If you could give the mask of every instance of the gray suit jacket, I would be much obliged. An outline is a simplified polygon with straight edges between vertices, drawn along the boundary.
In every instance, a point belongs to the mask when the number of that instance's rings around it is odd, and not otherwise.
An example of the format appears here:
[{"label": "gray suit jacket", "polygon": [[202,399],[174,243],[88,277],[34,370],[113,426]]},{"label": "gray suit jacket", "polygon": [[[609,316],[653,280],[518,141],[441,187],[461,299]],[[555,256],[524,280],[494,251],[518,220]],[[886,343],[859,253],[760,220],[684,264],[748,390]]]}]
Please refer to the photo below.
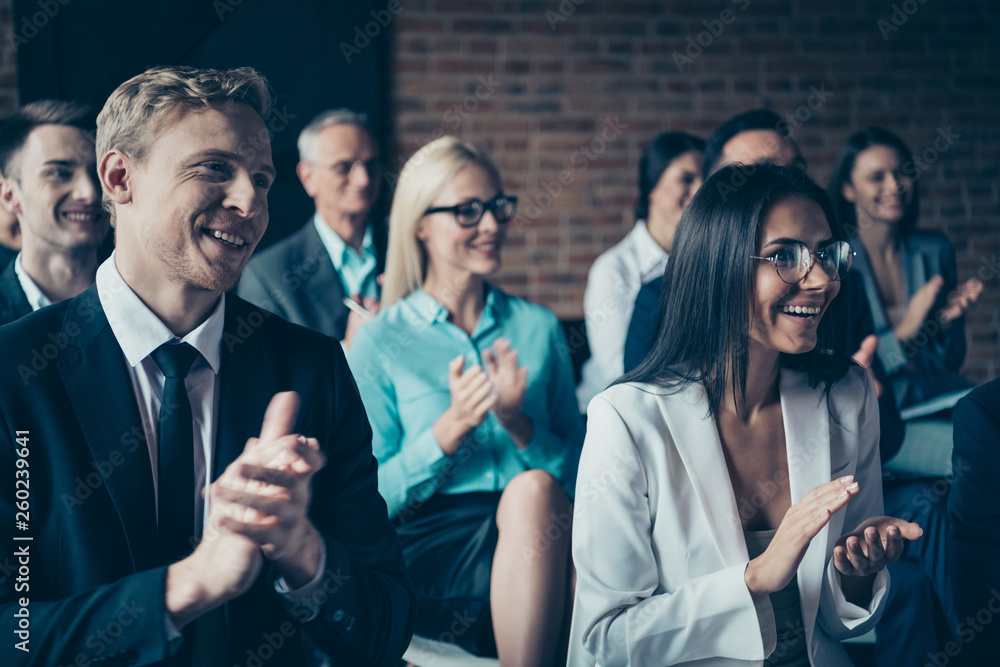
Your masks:
[{"label": "gray suit jacket", "polygon": [[[341,341],[345,332],[349,310],[342,302],[347,295],[342,281],[311,219],[301,229],[254,256],[245,269],[236,291],[240,297],[289,321],[323,333]],[[376,225],[374,236],[377,257],[376,274],[383,271],[386,245],[384,229]]]}]

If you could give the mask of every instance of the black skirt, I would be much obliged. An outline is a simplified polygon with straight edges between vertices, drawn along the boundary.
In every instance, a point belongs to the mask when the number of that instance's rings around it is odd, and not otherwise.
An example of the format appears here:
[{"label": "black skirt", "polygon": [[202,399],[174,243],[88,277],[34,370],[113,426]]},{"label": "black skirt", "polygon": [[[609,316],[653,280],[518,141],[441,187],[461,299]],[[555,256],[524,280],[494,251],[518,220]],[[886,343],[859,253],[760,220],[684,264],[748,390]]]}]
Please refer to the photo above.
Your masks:
[{"label": "black skirt", "polygon": [[393,520],[400,538],[403,554],[418,597],[416,634],[445,643],[453,643],[474,655],[496,657],[496,651],[490,608],[490,587],[491,573],[498,537],[496,514],[501,492],[476,492],[460,494],[435,494],[415,511]]}]

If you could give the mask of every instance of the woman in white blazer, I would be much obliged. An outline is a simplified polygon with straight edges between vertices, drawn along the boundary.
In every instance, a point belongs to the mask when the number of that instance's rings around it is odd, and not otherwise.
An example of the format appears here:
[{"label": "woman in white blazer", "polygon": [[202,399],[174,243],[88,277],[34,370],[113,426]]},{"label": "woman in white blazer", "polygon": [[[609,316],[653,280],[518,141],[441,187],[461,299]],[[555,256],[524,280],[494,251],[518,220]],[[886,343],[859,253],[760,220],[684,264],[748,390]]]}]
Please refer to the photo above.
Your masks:
[{"label": "woman in white blazer", "polygon": [[570,664],[629,665],[852,665],[839,640],[867,632],[878,621],[889,582],[884,566],[899,557],[903,539],[918,538],[920,526],[882,515],[876,390],[864,371],[850,362],[845,346],[843,304],[835,298],[853,257],[822,190],[798,170],[770,165],[736,166],[722,168],[698,191],[681,220],[665,276],[658,337],[645,363],[590,402],[587,434],[578,475],[572,555],[578,574]]}]

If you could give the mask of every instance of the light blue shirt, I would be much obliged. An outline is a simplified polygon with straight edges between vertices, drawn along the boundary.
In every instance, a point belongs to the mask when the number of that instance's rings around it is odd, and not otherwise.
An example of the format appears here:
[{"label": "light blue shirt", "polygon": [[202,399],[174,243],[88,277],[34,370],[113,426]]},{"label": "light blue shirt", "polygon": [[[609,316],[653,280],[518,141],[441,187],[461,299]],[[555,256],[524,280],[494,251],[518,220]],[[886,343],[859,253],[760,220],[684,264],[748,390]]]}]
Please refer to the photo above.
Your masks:
[{"label": "light blue shirt", "polygon": [[377,259],[371,226],[366,227],[360,253],[346,243],[324,220],[319,213],[314,213],[313,223],[329,255],[333,265],[341,279],[346,295],[359,294],[363,297],[378,298],[378,290],[375,272]]},{"label": "light blue shirt", "polygon": [[[532,468],[549,471],[572,497],[584,429],[576,404],[570,352],[559,323],[552,311],[489,287],[485,307],[471,337],[448,320],[448,310],[421,289],[384,310],[358,330],[347,356],[374,433],[373,451],[378,461],[378,486],[392,516],[417,508],[434,493],[453,494],[502,490],[515,475]],[[482,363],[480,353],[500,337],[509,339],[521,365],[528,368],[528,385],[522,413],[533,422],[533,439],[523,451],[519,449],[491,411],[482,425],[471,431],[454,455],[446,457],[430,428],[451,404],[447,364],[459,354],[466,356],[466,367]]]}]

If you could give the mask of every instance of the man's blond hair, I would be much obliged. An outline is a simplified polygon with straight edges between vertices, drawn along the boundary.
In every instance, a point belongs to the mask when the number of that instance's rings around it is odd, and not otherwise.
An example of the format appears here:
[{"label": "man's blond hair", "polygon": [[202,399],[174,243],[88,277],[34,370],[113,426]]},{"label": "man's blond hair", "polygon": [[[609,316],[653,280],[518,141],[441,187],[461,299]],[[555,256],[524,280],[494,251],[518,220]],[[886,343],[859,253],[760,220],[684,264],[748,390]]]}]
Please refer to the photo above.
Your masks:
[{"label": "man's blond hair", "polygon": [[[121,84],[109,97],[97,118],[96,151],[98,163],[110,150],[118,149],[134,160],[142,161],[149,147],[156,139],[165,121],[176,111],[201,111],[210,108],[223,108],[238,103],[248,105],[264,119],[270,113],[272,98],[269,85],[265,77],[249,66],[226,70],[200,69],[184,66],[153,67]],[[114,216],[113,206],[105,193],[104,206]]]}]

